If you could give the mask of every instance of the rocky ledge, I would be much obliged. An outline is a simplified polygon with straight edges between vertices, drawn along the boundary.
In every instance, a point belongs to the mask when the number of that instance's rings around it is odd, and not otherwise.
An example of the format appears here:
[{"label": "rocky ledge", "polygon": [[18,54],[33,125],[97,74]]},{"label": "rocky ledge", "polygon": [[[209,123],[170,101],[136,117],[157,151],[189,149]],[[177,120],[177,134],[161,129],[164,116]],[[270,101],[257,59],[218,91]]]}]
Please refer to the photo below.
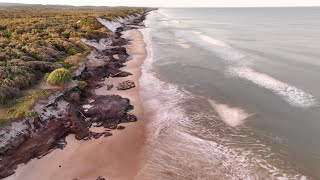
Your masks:
[{"label": "rocky ledge", "polygon": [[[103,82],[105,78],[114,77],[124,77],[132,74],[119,70],[129,58],[125,46],[129,41],[121,37],[121,32],[124,30],[135,29],[141,26],[141,22],[145,19],[146,11],[135,19],[119,28],[115,33],[110,33],[109,40],[112,44],[103,50],[96,49],[92,51],[90,58],[86,61],[79,65],[79,69],[74,74],[73,81],[68,88],[56,92],[47,99],[37,103],[34,108],[38,114],[37,117],[27,119],[25,118],[18,119],[7,125],[0,128],[0,179],[7,177],[13,174],[19,164],[27,163],[34,158],[40,158],[57,148],[64,148],[66,144],[65,137],[70,134],[74,134],[76,139],[81,140],[89,140],[93,138],[112,136],[112,129],[124,129],[117,124],[137,121],[136,116],[128,112],[134,108],[130,103],[129,99],[114,95],[98,96],[94,93],[95,89],[104,85]],[[105,132],[99,133],[89,131],[92,126],[102,127],[106,128]],[[134,86],[135,85],[127,81],[125,88]],[[85,87],[78,85],[80,81],[88,85]],[[95,60],[92,63],[91,58]]]}]

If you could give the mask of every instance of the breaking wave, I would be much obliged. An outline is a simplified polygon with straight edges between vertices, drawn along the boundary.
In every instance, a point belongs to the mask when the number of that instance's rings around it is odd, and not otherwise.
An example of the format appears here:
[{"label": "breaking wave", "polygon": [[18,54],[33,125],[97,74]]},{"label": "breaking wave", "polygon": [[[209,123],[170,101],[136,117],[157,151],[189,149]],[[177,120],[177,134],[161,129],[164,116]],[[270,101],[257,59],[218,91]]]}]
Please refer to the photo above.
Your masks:
[{"label": "breaking wave", "polygon": [[[143,151],[144,157],[143,168],[139,171],[135,178],[136,180],[147,179],[162,180],[199,179],[203,180],[220,179],[262,179],[266,178],[273,179],[306,179],[306,177],[291,169],[289,165],[283,160],[279,154],[274,154],[269,147],[244,133],[233,128],[221,122],[220,118],[228,118],[226,111],[232,112],[231,116],[235,117],[236,121],[228,123],[232,126],[238,125],[251,115],[243,110],[220,104],[212,100],[208,101],[202,97],[197,97],[177,85],[162,81],[158,77],[154,70],[153,63],[155,59],[153,52],[151,30],[146,28],[141,30],[144,35],[144,39],[147,45],[148,55],[142,67],[142,76],[140,80],[142,98],[145,116],[148,117],[147,122],[147,141]],[[221,113],[215,113],[213,110],[220,110]],[[210,123],[203,126],[203,122]],[[211,109],[210,103],[215,109]]]},{"label": "breaking wave", "polygon": [[253,83],[260,86],[270,90],[276,94],[280,95],[282,97],[290,104],[294,106],[301,107],[310,107],[316,104],[316,100],[315,99],[312,95],[307,93],[302,90],[274,78],[266,74],[258,72],[250,68],[246,67],[229,67],[226,71],[228,74],[242,78],[248,80]]},{"label": "breaking wave", "polygon": [[269,90],[275,94],[280,96],[288,103],[293,106],[306,108],[314,106],[318,103],[314,97],[314,96],[294,86],[263,73],[258,72],[250,67],[253,63],[253,60],[248,56],[233,48],[228,44],[224,42],[203,34],[201,32],[185,31],[179,31],[175,33],[177,37],[186,39],[188,41],[196,44],[212,52],[223,60],[226,65],[225,73],[229,75],[247,80],[259,86]]}]

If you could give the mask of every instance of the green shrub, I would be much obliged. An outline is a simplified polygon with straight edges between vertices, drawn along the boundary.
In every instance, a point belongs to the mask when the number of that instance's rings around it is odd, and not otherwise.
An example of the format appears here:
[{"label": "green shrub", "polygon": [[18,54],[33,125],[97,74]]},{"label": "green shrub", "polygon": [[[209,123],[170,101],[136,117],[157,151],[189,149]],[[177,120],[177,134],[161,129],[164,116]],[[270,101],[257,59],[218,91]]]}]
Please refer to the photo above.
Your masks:
[{"label": "green shrub", "polygon": [[77,86],[82,90],[89,85],[88,84],[88,83],[84,81],[78,81]]},{"label": "green shrub", "polygon": [[57,85],[61,85],[65,84],[71,80],[72,79],[72,75],[69,70],[68,70],[64,68],[61,68],[57,69],[50,73],[47,79],[47,83]]},{"label": "green shrub", "polygon": [[8,121],[9,120],[5,119],[0,118],[0,126],[1,126],[5,125]]},{"label": "green shrub", "polygon": [[9,30],[3,30],[1,31],[0,32],[0,36],[8,38],[10,38],[12,34]]},{"label": "green shrub", "polygon": [[67,51],[68,56],[69,55],[73,55],[77,54],[77,50],[76,49],[72,47],[73,48],[69,48]]},{"label": "green shrub", "polygon": [[30,118],[35,117],[39,114],[35,111],[33,110],[29,111],[28,111],[24,113],[25,117]]},{"label": "green shrub", "polygon": [[68,69],[72,67],[72,65],[68,63],[64,62],[59,62],[59,64],[61,64],[64,68]]}]

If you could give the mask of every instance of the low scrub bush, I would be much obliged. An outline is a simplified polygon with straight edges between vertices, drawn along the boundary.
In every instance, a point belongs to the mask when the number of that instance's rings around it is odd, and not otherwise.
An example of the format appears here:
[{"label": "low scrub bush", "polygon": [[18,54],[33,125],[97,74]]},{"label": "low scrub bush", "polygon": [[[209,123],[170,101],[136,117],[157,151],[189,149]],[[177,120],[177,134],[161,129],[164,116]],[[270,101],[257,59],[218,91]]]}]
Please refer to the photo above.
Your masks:
[{"label": "low scrub bush", "polygon": [[0,126],[1,126],[5,125],[8,121],[9,120],[5,119],[0,118]]},{"label": "low scrub bush", "polygon": [[57,69],[50,73],[47,79],[47,83],[55,85],[61,85],[65,84],[71,80],[72,79],[72,75],[69,70],[68,70],[64,68],[61,68]]},{"label": "low scrub bush", "polygon": [[36,111],[33,110],[25,112],[24,116],[25,114],[25,117],[29,118],[36,117],[38,114]]},{"label": "low scrub bush", "polygon": [[84,81],[79,81],[77,84],[78,87],[82,90],[88,86],[88,83]]},{"label": "low scrub bush", "polygon": [[[78,62],[83,59],[91,51],[91,47],[82,42],[80,38],[97,39],[108,37],[109,30],[98,21],[95,17],[104,17],[115,18],[134,14],[146,10],[142,8],[113,8],[91,7],[85,8],[44,6],[30,6],[26,7],[15,7],[5,8],[0,10],[0,118],[11,119],[22,115],[29,110],[35,99],[36,101],[40,92],[28,93],[24,93],[35,90],[33,88],[37,89],[36,85],[44,78],[47,83],[60,85],[67,82],[71,79],[71,75],[69,71],[75,70],[78,66]],[[63,67],[66,69],[53,73],[54,70]],[[0,123],[5,122],[0,119]],[[47,75],[45,73],[53,72]]]}]

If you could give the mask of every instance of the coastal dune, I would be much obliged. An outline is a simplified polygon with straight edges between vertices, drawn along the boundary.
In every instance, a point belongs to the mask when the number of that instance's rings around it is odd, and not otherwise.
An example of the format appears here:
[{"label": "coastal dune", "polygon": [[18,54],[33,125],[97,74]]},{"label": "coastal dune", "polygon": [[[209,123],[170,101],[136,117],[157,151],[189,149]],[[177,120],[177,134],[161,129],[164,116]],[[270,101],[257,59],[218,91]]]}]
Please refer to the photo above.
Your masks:
[{"label": "coastal dune", "polygon": [[[118,180],[133,179],[138,171],[139,167],[140,153],[144,143],[145,137],[145,123],[143,120],[143,110],[140,96],[139,85],[139,79],[141,75],[141,66],[146,57],[146,51],[142,33],[138,30],[130,30],[125,32],[125,37],[132,40],[127,48],[128,53],[132,59],[127,62],[125,67],[120,69],[134,74],[130,76],[106,79],[107,83],[111,83],[115,86],[119,83],[128,80],[135,82],[135,88],[129,89],[124,91],[118,90],[114,87],[112,90],[108,91],[106,85],[96,90],[96,95],[119,95],[130,100],[135,109],[131,111],[139,120],[135,123],[121,124],[126,130],[112,130],[113,136],[106,138],[102,137],[88,141],[79,141],[74,138],[74,135],[69,135],[66,139],[67,145],[63,150],[58,149],[40,159],[33,160],[26,165],[21,165],[13,176],[8,177],[7,179],[21,179],[25,180],[44,179],[72,179],[91,180],[96,179],[100,176],[106,179]],[[101,128],[93,128],[93,130],[98,132]]]}]

